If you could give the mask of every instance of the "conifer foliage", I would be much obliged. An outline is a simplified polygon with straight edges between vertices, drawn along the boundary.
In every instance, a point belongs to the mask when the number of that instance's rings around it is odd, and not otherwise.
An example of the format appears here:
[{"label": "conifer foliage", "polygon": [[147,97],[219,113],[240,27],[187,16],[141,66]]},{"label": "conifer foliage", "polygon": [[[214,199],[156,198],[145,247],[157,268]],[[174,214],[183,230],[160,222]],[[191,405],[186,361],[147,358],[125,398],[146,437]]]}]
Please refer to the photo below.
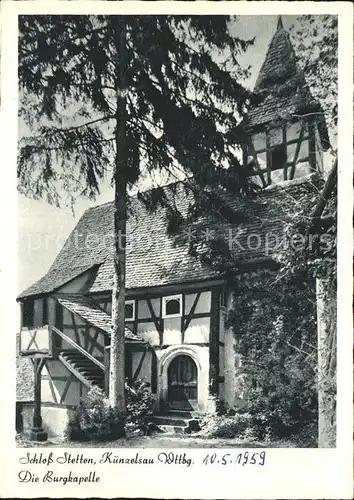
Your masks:
[{"label": "conifer foliage", "polygon": [[312,95],[319,101],[324,111],[327,124],[331,131],[332,136],[337,135],[338,107],[338,20],[336,15],[327,15],[302,15],[297,18],[297,27],[292,27],[293,40],[295,51],[299,59],[299,65],[306,75],[306,79],[311,88]]},{"label": "conifer foliage", "polygon": [[[101,182],[107,174],[111,176],[115,189],[115,233],[125,235],[129,201],[127,194],[143,174],[158,172],[183,179],[186,189],[193,193],[195,214],[205,203],[205,194],[199,197],[205,186],[212,195],[213,187],[228,187],[240,191],[245,190],[245,181],[236,151],[244,139],[239,123],[251,97],[239,82],[245,74],[236,58],[251,42],[232,37],[228,28],[233,19],[226,16],[65,16],[39,15],[19,17],[19,62],[20,118],[29,131],[20,143],[18,166],[19,190],[28,196],[45,199],[58,205],[68,200],[72,203],[78,195],[93,197],[99,192]],[[125,289],[125,248],[117,237],[114,251],[115,273],[113,298],[110,387],[110,403],[124,412],[124,311]],[[168,201],[155,191],[153,195],[161,205]]]}]

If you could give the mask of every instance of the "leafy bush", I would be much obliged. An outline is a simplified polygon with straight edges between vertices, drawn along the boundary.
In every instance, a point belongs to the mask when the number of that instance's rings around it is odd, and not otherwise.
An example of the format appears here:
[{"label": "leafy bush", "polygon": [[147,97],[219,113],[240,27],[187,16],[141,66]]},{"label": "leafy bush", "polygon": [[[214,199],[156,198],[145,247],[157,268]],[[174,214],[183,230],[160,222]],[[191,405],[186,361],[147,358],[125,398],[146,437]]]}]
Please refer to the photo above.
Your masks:
[{"label": "leafy bush", "polygon": [[151,392],[148,384],[142,381],[138,381],[131,386],[126,388],[126,414],[124,417],[114,408],[110,407],[108,399],[102,390],[97,387],[93,387],[88,393],[85,399],[81,400],[79,405],[70,419],[66,431],[66,437],[72,441],[79,441],[96,440],[101,441],[114,440],[123,437],[126,433],[131,434],[138,432],[145,434],[148,433],[149,423],[153,414],[155,399]]},{"label": "leafy bush", "polygon": [[316,367],[317,357],[316,343],[317,339],[315,308],[316,301],[314,282],[307,276],[302,276],[298,273],[279,277],[275,271],[260,270],[257,275],[237,281],[238,293],[235,297],[233,310],[229,312],[228,323],[233,330],[236,341],[236,351],[242,358],[242,366],[239,375],[243,375],[245,385],[244,391],[247,395],[247,412],[251,415],[250,424],[257,439],[270,439],[289,438],[297,434],[310,424],[317,421]]},{"label": "leafy bush", "polygon": [[102,390],[97,387],[93,387],[88,393],[86,398],[81,400],[79,405],[74,412],[68,423],[65,435],[69,440],[76,441],[85,441],[92,440],[105,441],[117,439],[125,435],[124,420],[115,408],[110,407],[108,399],[104,394]]},{"label": "leafy bush", "polygon": [[221,399],[218,397],[216,397],[215,402],[216,410],[216,414],[220,416],[226,415],[227,416],[231,416],[235,415],[235,410],[230,408],[225,401]]},{"label": "leafy bush", "polygon": [[317,422],[311,422],[301,428],[298,433],[292,436],[291,439],[296,447],[306,447],[317,448],[318,444],[318,427]]},{"label": "leafy bush", "polygon": [[246,414],[225,415],[209,414],[202,419],[201,424],[202,429],[201,434],[207,437],[214,438],[243,438],[250,425],[250,415]]},{"label": "leafy bush", "polygon": [[200,435],[207,438],[213,438],[230,439],[237,438],[241,440],[254,441],[262,441],[271,447],[275,442],[277,446],[286,447],[317,447],[317,424],[312,422],[304,424],[296,433],[290,433],[285,437],[279,438],[280,430],[274,431],[268,422],[275,422],[268,415],[259,417],[258,415],[247,413],[237,413],[233,415],[229,413],[222,415],[215,414],[207,414],[200,422],[201,428]]},{"label": "leafy bush", "polygon": [[140,431],[145,434],[148,432],[149,423],[151,422],[151,418],[154,412],[155,404],[155,397],[151,392],[149,384],[141,380],[139,380],[131,385],[126,392],[126,406],[127,410],[126,421],[126,430],[131,432]]}]

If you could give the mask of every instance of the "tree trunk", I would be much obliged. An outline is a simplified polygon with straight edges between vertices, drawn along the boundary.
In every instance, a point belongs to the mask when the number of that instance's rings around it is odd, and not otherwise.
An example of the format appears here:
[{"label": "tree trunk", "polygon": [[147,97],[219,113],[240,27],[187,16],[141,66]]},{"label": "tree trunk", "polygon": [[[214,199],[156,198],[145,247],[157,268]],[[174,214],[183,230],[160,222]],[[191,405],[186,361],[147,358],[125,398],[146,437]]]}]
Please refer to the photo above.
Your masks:
[{"label": "tree trunk", "polygon": [[314,224],[318,218],[322,215],[327,202],[335,186],[337,181],[338,161],[337,156],[336,158],[330,172],[329,173],[321,194],[320,198],[311,216],[312,224]]},{"label": "tree trunk", "polygon": [[117,63],[117,112],[115,142],[116,148],[116,156],[114,180],[115,188],[114,231],[115,235],[114,252],[114,274],[112,298],[112,319],[113,327],[112,331],[110,355],[109,401],[111,406],[117,408],[121,413],[125,413],[125,260],[127,205],[126,154],[126,124],[127,116],[126,112],[125,81],[126,53],[126,28],[124,18],[120,15],[117,22],[116,46],[119,59]]},{"label": "tree trunk", "polygon": [[318,348],[318,447],[323,448],[332,447],[336,447],[336,317],[335,298],[330,296],[330,283],[318,277],[316,281],[317,303]]}]

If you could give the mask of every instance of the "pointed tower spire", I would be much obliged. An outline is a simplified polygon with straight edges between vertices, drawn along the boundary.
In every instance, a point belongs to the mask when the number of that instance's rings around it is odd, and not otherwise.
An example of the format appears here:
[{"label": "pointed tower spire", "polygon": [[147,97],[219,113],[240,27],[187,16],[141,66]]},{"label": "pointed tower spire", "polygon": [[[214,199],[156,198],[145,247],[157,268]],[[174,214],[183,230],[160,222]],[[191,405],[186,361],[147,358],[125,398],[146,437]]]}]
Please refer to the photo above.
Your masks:
[{"label": "pointed tower spire", "polygon": [[277,24],[277,29],[269,45],[265,59],[258,76],[255,87],[256,92],[261,90],[270,89],[276,83],[275,80],[278,82],[287,80],[291,78],[297,73],[296,58],[288,32],[283,27],[282,17],[279,14]]},{"label": "pointed tower spire", "polygon": [[283,29],[283,24],[281,15],[278,16],[277,25],[277,32],[279,29]]},{"label": "pointed tower spire", "polygon": [[282,18],[279,14],[276,30],[269,44],[264,61],[260,69],[254,88],[254,93],[258,95],[258,100],[250,109],[247,116],[247,128],[250,133],[260,132],[261,126],[265,128],[279,121],[292,121],[296,115],[303,115],[314,112],[318,118],[316,119],[322,143],[324,149],[328,148],[328,133],[322,112],[319,113],[320,105],[313,97],[307,84],[303,70],[297,66],[296,56],[291,41],[289,33],[284,28]]}]

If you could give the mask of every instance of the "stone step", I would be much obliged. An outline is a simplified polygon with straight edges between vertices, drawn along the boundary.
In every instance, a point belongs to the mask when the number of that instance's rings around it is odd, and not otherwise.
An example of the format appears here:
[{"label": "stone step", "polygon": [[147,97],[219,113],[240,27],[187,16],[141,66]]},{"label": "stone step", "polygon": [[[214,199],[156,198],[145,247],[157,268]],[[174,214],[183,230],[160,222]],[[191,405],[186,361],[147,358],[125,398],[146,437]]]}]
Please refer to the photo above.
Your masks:
[{"label": "stone step", "polygon": [[186,418],[183,418],[178,415],[171,413],[167,413],[163,414],[154,415],[152,420],[154,424],[158,426],[163,432],[178,433],[183,433],[188,434],[200,431],[200,425],[197,416],[192,415]]},{"label": "stone step", "polygon": [[159,425],[159,429],[168,434],[184,434],[187,428],[186,426],[170,425],[162,424],[164,425]]},{"label": "stone step", "polygon": [[202,413],[197,411],[191,410],[192,411],[184,410],[179,410],[167,409],[169,410],[160,411],[158,415],[164,416],[179,417],[185,419],[197,418],[203,415],[202,414]]},{"label": "stone step", "polygon": [[153,422],[160,426],[160,425],[179,426],[187,426],[190,419],[192,418],[184,419],[177,416],[161,415],[154,415],[153,420]]}]

